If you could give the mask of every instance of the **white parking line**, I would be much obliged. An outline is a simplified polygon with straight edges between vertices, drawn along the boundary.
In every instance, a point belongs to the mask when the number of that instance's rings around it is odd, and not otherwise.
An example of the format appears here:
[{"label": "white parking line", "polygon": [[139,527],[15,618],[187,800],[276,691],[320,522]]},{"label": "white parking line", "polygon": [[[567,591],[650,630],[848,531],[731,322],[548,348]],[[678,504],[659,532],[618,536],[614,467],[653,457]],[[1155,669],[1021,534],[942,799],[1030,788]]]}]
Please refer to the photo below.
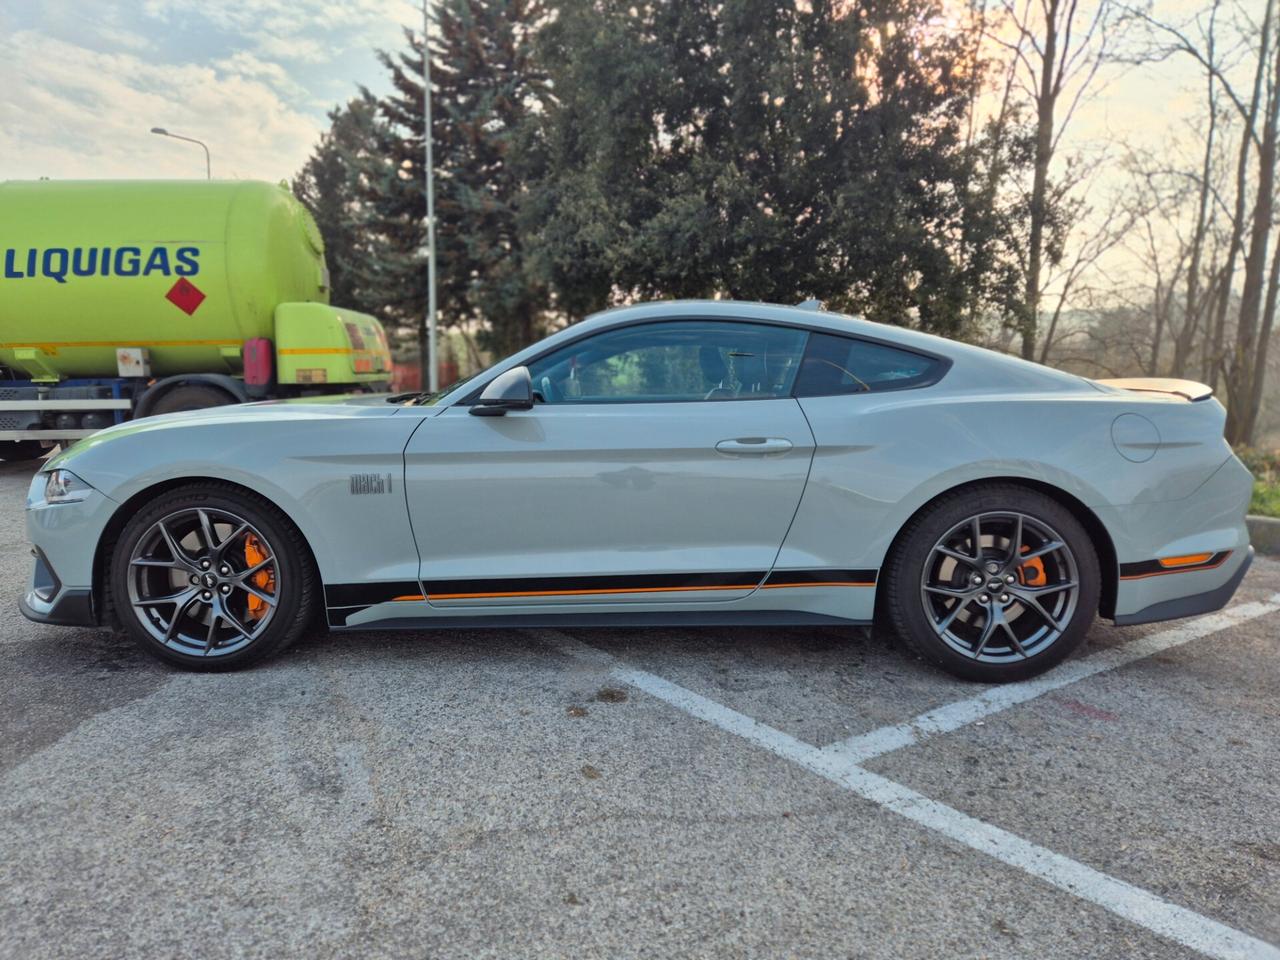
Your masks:
[{"label": "white parking line", "polygon": [[1068,661],[1036,679],[989,688],[974,697],[950,703],[899,724],[882,727],[823,747],[823,751],[858,764],[938,735],[951,732],[986,717],[1091,676],[1114,669],[1219,631],[1280,610],[1280,593],[1266,600],[1241,604],[1138,639],[1079,660]]},{"label": "white parking line", "polygon": [[624,665],[610,655],[556,631],[556,644],[563,652],[610,670],[610,675],[690,715],[744,739],[949,839],[1032,875],[1057,888],[1096,905],[1172,941],[1220,960],[1280,960],[1280,949],[1219,922],[1169,902],[1145,890],[1101,872],[936,801],[864,768],[838,753],[823,750],[654,674]]}]

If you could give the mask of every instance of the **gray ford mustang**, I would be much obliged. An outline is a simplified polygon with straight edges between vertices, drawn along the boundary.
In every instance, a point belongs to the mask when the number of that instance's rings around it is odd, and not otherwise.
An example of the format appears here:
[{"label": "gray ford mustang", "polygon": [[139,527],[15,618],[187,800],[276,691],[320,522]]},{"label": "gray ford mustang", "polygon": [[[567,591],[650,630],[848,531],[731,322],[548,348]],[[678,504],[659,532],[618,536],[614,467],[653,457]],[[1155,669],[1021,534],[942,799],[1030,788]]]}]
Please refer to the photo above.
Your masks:
[{"label": "gray ford mustang", "polygon": [[985,681],[1022,679],[1057,664],[1079,646],[1096,614],[1129,625],[1205,613],[1228,602],[1252,560],[1244,519],[1252,478],[1223,440],[1224,410],[1205,387],[1181,380],[1093,381],[962,344],[813,309],[730,302],[663,302],[608,311],[562,331],[439,395],[255,404],[148,418],[102,431],[50,461],[31,484],[26,514],[36,562],[22,612],[44,623],[120,625],[157,657],[195,669],[239,667],[281,650],[319,619],[333,629],[622,624],[884,624],[936,664],[962,677]]}]

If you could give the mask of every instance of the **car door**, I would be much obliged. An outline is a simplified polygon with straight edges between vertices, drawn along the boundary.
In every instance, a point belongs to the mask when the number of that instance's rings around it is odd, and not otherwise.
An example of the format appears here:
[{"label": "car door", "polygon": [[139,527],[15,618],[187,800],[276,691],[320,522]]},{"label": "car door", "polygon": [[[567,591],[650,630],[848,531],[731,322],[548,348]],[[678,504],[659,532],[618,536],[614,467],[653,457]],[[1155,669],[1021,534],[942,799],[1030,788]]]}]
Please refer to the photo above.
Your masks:
[{"label": "car door", "polygon": [[775,560],[803,492],[813,452],[812,434],[791,389],[809,335],[803,329],[765,324],[689,319],[628,325],[596,332],[529,363],[537,400],[532,410],[474,417],[468,404],[455,405],[421,424],[406,449],[406,491],[419,552],[424,593],[434,606],[490,606],[732,600],[747,595],[761,582]]}]

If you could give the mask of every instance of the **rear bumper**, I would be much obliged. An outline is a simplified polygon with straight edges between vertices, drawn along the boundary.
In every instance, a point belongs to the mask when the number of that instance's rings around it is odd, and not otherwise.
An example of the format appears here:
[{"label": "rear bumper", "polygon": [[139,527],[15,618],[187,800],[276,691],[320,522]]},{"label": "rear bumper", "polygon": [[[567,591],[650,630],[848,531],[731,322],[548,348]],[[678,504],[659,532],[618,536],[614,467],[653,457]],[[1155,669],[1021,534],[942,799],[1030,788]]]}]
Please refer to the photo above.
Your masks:
[{"label": "rear bumper", "polygon": [[[1118,562],[1116,604],[1108,614],[1119,624],[1151,622],[1199,614],[1219,608],[1230,599],[1250,560],[1251,550],[1245,515],[1252,491],[1253,478],[1236,457],[1231,456],[1193,494],[1179,500],[1132,504],[1113,509],[1115,523],[1111,528]],[[1183,562],[1178,566],[1166,566],[1162,559]],[[1193,562],[1201,555],[1205,555],[1204,562]]]},{"label": "rear bumper", "polygon": [[1117,615],[1114,622],[1122,626],[1156,622],[1201,615],[1221,609],[1230,601],[1251,565],[1255,551],[1250,545],[1247,549],[1244,560],[1226,582],[1211,590],[1193,595],[1165,600],[1148,606],[1134,613]]}]

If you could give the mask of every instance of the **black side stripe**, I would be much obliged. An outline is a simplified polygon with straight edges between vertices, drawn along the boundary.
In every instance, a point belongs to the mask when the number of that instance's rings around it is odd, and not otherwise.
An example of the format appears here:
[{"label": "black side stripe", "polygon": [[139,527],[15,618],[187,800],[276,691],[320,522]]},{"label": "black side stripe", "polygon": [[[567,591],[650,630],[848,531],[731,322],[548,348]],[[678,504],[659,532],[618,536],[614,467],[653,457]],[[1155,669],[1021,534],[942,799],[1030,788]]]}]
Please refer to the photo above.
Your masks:
[{"label": "black side stripe", "polygon": [[422,593],[420,585],[417,581],[390,581],[325,585],[326,605],[330,607],[353,606],[366,606],[378,603],[392,601],[398,597],[418,595]]}]

